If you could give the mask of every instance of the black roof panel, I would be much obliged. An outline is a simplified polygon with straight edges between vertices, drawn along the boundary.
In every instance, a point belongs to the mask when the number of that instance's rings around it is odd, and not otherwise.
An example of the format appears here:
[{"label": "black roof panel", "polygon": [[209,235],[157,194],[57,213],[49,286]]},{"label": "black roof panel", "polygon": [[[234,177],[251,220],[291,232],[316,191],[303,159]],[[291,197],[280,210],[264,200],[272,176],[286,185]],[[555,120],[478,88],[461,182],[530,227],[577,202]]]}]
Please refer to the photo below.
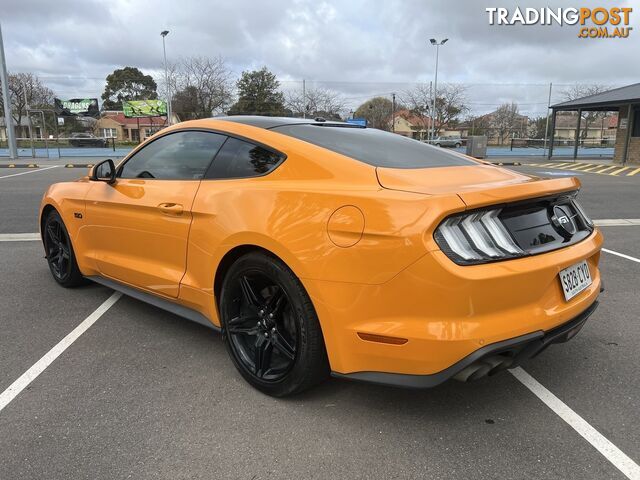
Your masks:
[{"label": "black roof panel", "polygon": [[600,106],[611,105],[618,105],[631,102],[640,101],[640,82],[626,86],[602,92],[573,100],[552,105],[551,108],[561,110],[565,109],[567,110],[581,108],[596,108]]}]

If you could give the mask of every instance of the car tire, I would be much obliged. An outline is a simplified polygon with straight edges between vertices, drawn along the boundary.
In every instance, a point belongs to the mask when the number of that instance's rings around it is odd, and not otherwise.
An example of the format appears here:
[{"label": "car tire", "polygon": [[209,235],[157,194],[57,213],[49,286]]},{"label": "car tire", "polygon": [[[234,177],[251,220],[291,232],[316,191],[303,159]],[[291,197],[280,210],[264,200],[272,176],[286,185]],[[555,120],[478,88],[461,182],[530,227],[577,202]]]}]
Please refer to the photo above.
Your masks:
[{"label": "car tire", "polygon": [[440,143],[436,143],[435,146],[440,147],[441,147],[441,144]]},{"label": "car tire", "polygon": [[241,257],[232,264],[224,278],[220,294],[219,308],[224,342],[235,366],[247,382],[262,392],[275,397],[281,397],[298,393],[318,384],[328,377],[329,366],[321,328],[313,305],[301,282],[289,268],[279,259],[262,252],[252,252]]},{"label": "car tire", "polygon": [[460,148],[462,146],[461,143],[456,143],[455,146],[455,148]]},{"label": "car tire", "polygon": [[86,281],[79,269],[70,237],[61,216],[56,210],[51,210],[47,216],[44,223],[42,234],[45,252],[50,271],[56,282],[66,288],[76,287],[85,284]]}]

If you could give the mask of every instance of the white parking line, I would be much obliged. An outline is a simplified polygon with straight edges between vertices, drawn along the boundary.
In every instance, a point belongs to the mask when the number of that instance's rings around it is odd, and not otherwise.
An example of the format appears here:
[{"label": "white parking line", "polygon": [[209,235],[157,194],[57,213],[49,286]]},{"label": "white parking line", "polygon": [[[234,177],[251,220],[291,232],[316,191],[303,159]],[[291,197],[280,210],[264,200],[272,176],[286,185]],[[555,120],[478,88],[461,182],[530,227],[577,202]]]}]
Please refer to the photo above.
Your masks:
[{"label": "white parking line", "polygon": [[600,227],[615,226],[640,226],[640,219],[601,219],[599,220],[594,220],[595,224]]},{"label": "white parking line", "polygon": [[8,242],[29,241],[41,241],[40,233],[16,233],[14,234],[0,234],[0,242]]},{"label": "white parking line", "polygon": [[512,375],[522,383],[555,413],[595,448],[610,462],[624,474],[628,478],[632,480],[640,480],[640,466],[629,457],[557,397],[531,376],[519,367],[514,368],[516,369],[509,370]]},{"label": "white parking line", "polygon": [[640,259],[635,257],[630,256],[625,254],[614,251],[608,249],[602,248],[602,251],[618,256],[637,263],[640,263]]},{"label": "white parking line", "polygon": [[55,165],[53,166],[52,166],[41,168],[31,170],[24,172],[17,173],[8,175],[0,176],[0,179],[5,178],[13,177],[23,175],[40,172],[54,168],[57,168],[61,166],[59,165]]},{"label": "white parking line", "polygon": [[122,295],[120,292],[115,292],[81,323],[48,352],[5,390],[0,395],[0,412],[53,362],[106,312],[109,308],[115,304]]}]

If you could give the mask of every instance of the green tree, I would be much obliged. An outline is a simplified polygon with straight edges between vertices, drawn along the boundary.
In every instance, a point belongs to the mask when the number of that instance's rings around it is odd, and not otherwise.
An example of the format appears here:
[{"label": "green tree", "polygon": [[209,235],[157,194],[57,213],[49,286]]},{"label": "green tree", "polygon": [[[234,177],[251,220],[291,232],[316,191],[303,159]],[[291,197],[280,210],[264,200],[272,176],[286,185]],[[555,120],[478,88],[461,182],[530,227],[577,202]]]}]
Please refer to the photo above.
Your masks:
[{"label": "green tree", "polygon": [[254,115],[281,116],[287,114],[284,104],[285,102],[283,93],[279,91],[280,85],[275,75],[269,71],[265,66],[261,70],[243,72],[237,83],[238,99],[228,112],[229,115]]},{"label": "green tree", "polygon": [[157,84],[150,75],[145,75],[138,69],[134,67],[125,67],[116,70],[106,77],[106,84],[104,93],[102,94],[103,106],[106,109],[122,109],[122,101],[135,100],[157,99]]},{"label": "green tree", "polygon": [[368,100],[358,107],[354,114],[354,117],[366,119],[369,126],[379,129],[389,131],[391,127],[391,120],[393,104],[389,99],[382,97],[375,97],[369,100]]},{"label": "green tree", "polygon": [[198,117],[199,107],[198,89],[194,86],[189,86],[175,93],[172,98],[172,104],[173,112],[178,115],[181,120],[189,120],[206,117]]}]

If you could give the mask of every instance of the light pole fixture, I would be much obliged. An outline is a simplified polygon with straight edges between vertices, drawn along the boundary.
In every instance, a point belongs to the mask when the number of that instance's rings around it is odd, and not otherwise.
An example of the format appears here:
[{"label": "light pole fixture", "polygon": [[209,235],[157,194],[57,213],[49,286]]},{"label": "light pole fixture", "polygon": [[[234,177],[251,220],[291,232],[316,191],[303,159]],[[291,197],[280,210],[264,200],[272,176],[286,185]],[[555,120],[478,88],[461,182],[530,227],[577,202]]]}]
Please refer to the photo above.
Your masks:
[{"label": "light pole fixture", "polygon": [[435,130],[436,105],[437,91],[438,67],[439,51],[439,46],[444,45],[448,41],[448,37],[439,42],[436,39],[432,38],[430,40],[431,45],[436,47],[435,77],[434,82],[433,97],[432,101],[431,128],[431,140],[434,140]]},{"label": "light pole fixture", "polygon": [[160,33],[161,37],[162,35],[163,49],[164,62],[165,76],[166,92],[167,112],[167,124],[171,125],[172,112],[171,103],[171,94],[168,73],[168,69],[166,53],[165,38],[169,33],[169,30],[165,30]]}]

